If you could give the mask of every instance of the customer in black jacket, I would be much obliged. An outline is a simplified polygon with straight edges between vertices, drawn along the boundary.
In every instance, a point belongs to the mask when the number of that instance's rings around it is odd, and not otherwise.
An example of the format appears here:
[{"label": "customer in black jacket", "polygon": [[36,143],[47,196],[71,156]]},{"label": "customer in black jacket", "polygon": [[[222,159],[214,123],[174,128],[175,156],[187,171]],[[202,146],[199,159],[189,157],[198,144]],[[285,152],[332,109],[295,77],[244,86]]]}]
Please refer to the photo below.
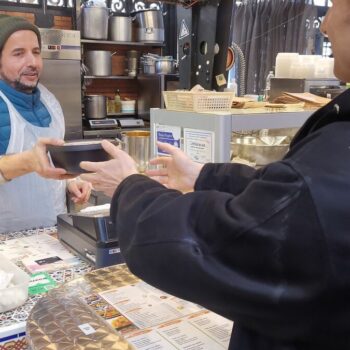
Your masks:
[{"label": "customer in black jacket", "polygon": [[[112,201],[111,216],[115,220],[122,252],[131,271],[149,283],[172,294],[197,303],[235,322],[229,349],[240,350],[311,350],[315,349],[344,350],[350,349],[350,92],[349,90],[310,117],[292,142],[290,151],[283,160],[271,164],[257,171],[246,166],[233,164],[207,164],[203,167],[192,162],[179,150],[164,144],[159,145],[173,157],[154,161],[165,165],[165,169],[149,172],[168,187],[137,173],[135,165],[128,155],[104,141],[104,147],[115,159],[105,163],[86,163],[81,166],[97,173],[84,176],[98,189],[112,195],[116,187]],[[350,82],[350,0],[334,0],[323,26],[332,41],[335,59],[335,72],[340,79]],[[194,187],[194,191],[184,194],[177,189],[186,192]]]}]

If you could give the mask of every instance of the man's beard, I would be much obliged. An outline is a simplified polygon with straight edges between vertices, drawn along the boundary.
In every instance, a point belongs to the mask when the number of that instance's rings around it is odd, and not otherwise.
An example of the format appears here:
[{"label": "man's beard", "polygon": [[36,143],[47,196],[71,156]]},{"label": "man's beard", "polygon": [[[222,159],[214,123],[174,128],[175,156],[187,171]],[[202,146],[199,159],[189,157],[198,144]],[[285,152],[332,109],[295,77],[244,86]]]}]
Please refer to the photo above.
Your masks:
[{"label": "man's beard", "polygon": [[1,71],[1,76],[3,80],[13,87],[18,91],[26,93],[31,93],[37,86],[39,82],[39,77],[36,83],[30,84],[25,84],[20,81],[22,76],[25,74],[31,73],[35,72],[36,74],[38,72],[35,70],[27,70],[22,73],[21,73],[17,79],[13,80],[7,77],[5,73]]}]

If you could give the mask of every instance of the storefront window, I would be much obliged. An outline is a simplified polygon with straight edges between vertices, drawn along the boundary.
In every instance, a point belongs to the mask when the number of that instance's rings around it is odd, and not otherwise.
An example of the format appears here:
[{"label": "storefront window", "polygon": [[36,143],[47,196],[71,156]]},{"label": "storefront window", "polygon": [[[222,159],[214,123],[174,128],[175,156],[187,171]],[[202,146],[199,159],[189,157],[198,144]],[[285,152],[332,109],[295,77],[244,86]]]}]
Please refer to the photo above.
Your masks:
[{"label": "storefront window", "polygon": [[314,0],[314,5],[319,6],[324,6],[322,7],[326,6],[330,7],[332,6],[332,2],[329,0]]}]

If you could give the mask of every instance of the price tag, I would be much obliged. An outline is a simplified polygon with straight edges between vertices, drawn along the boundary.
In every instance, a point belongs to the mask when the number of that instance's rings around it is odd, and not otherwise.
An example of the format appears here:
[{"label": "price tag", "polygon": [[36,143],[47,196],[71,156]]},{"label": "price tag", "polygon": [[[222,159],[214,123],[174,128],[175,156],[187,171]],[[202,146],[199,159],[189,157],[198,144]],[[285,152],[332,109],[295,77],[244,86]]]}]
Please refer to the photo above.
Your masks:
[{"label": "price tag", "polygon": [[92,326],[87,323],[86,324],[82,324],[78,326],[85,335],[90,335],[95,333],[96,331]]}]

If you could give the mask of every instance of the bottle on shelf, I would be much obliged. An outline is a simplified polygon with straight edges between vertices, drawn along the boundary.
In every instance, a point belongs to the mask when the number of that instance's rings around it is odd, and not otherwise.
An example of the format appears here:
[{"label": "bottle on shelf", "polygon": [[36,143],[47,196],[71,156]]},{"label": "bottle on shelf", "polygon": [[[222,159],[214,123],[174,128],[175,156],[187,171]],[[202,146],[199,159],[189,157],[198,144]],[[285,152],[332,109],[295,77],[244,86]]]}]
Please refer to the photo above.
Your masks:
[{"label": "bottle on shelf", "polygon": [[118,89],[115,95],[114,102],[115,111],[116,113],[120,113],[121,111],[121,98],[119,89]]},{"label": "bottle on shelf", "polygon": [[111,114],[115,113],[115,102],[113,97],[108,97],[107,100],[107,114]]},{"label": "bottle on shelf", "polygon": [[272,71],[270,71],[268,75],[267,75],[265,87],[265,100],[268,101],[269,99],[271,87],[271,79],[275,77],[274,72]]},{"label": "bottle on shelf", "polygon": [[238,86],[236,82],[236,79],[233,77],[229,83],[227,84],[227,88],[224,89],[224,91],[231,92],[233,92],[235,97],[236,95],[237,97],[238,90]]}]

